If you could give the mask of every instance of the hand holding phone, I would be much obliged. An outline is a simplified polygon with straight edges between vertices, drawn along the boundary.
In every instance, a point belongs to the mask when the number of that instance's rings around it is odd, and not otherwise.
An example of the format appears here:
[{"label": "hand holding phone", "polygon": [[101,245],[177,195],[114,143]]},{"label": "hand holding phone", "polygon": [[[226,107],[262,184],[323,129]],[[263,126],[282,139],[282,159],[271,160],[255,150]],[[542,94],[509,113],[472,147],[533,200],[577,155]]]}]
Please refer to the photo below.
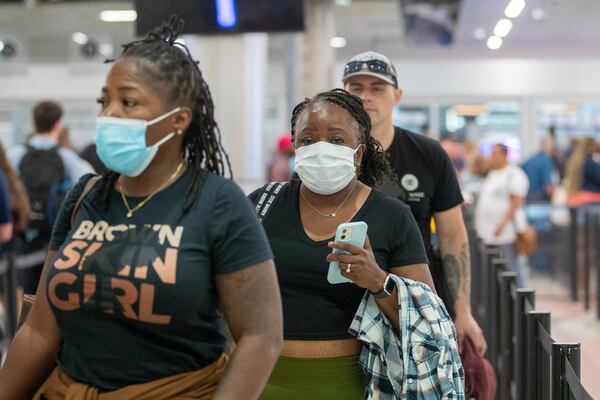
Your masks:
[{"label": "hand holding phone", "polygon": [[[349,244],[363,249],[365,241],[368,227],[365,222],[359,221],[359,222],[341,223],[336,230],[336,233],[334,241],[337,242]],[[327,278],[329,283],[333,284],[348,283],[352,283],[352,281],[341,274],[338,261],[330,261]],[[339,253],[346,254],[350,254],[346,251],[335,247],[331,252],[335,254]]]}]

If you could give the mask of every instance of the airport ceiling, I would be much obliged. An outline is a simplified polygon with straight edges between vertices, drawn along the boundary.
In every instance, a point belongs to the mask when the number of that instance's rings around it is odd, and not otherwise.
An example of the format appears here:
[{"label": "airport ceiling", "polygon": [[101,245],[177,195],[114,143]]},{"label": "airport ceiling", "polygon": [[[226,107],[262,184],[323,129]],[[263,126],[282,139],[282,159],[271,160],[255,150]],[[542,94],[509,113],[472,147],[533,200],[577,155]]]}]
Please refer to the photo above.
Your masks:
[{"label": "airport ceiling", "polygon": [[[600,0],[526,0],[526,7],[520,16],[514,20],[513,27],[499,50],[491,51],[485,45],[498,19],[502,19],[507,0],[335,0],[334,8],[335,34],[346,39],[346,47],[336,49],[336,58],[343,60],[358,52],[370,49],[381,51],[395,58],[525,57],[600,57]],[[73,32],[81,32],[94,40],[106,54],[134,37],[135,27],[133,22],[107,23],[98,18],[100,11],[108,9],[132,9],[133,1],[0,0],[0,41],[15,43],[21,60],[35,62],[83,61],[87,58],[80,45],[73,41]],[[270,43],[274,54],[282,53],[287,43],[285,34],[273,34]]]}]

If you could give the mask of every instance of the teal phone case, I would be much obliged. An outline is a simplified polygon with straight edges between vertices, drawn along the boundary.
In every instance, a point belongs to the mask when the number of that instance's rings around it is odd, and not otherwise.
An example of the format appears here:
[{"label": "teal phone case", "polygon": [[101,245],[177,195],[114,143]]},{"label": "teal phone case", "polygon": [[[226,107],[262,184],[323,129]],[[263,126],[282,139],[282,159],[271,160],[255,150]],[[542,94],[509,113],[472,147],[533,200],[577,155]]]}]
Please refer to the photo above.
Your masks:
[{"label": "teal phone case", "polygon": [[[365,222],[360,221],[356,222],[344,223],[340,224],[336,230],[336,233],[334,241],[337,242],[346,243],[363,249],[365,241],[368,227]],[[329,267],[327,277],[328,282],[332,284],[351,283],[352,281],[343,276],[340,271],[337,261],[331,261]],[[334,248],[331,253],[338,254],[338,253],[345,254],[349,254],[345,251],[340,249]]]}]

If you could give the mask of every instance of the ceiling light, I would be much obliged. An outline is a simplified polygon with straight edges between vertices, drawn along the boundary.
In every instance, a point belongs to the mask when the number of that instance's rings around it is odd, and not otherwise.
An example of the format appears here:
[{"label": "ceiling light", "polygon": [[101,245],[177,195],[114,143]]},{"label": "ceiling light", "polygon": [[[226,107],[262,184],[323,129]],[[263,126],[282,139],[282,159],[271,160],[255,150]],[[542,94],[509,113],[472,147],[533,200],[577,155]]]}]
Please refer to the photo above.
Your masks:
[{"label": "ceiling light", "polygon": [[511,20],[507,19],[502,19],[497,22],[497,23],[493,31],[494,35],[498,37],[504,37],[509,33],[512,28],[513,24]]},{"label": "ceiling light", "polygon": [[531,15],[532,19],[538,21],[542,20],[546,18],[546,13],[543,9],[537,8],[536,8],[532,10]]},{"label": "ceiling light", "polygon": [[487,41],[487,47],[491,50],[495,50],[499,49],[502,45],[502,39],[496,36],[491,36]]},{"label": "ceiling light", "polygon": [[353,0],[335,0],[336,5],[347,6],[351,5],[352,1]]},{"label": "ceiling light", "polygon": [[485,29],[481,28],[477,28],[473,33],[476,40],[484,40],[487,35]]},{"label": "ceiling light", "polygon": [[99,47],[99,51],[103,56],[108,57],[112,56],[114,51],[114,46],[110,43],[101,43]]},{"label": "ceiling light", "polygon": [[342,48],[346,46],[347,42],[347,40],[343,37],[332,37],[329,42],[330,46],[334,48]]},{"label": "ceiling light", "polygon": [[83,44],[87,43],[88,39],[87,35],[81,32],[74,32],[71,37],[72,41],[80,45],[85,45]]},{"label": "ceiling light", "polygon": [[100,12],[100,19],[105,22],[134,22],[137,18],[137,12],[134,10],[105,10]]},{"label": "ceiling light", "polygon": [[4,48],[4,42],[0,41],[0,51],[1,53]]},{"label": "ceiling light", "polygon": [[524,0],[511,0],[505,9],[505,16],[508,18],[517,18],[523,10],[526,4]]}]

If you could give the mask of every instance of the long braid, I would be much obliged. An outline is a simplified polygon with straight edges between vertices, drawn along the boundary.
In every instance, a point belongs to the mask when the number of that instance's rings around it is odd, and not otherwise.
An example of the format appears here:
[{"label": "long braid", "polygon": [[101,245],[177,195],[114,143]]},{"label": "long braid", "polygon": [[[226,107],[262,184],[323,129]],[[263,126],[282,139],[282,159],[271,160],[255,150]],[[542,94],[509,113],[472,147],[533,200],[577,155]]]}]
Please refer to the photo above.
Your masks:
[{"label": "long braid", "polygon": [[[147,82],[165,92],[167,104],[184,103],[192,109],[192,119],[183,139],[182,150],[193,169],[193,174],[182,209],[180,219],[193,207],[201,191],[209,171],[222,176],[228,175],[232,177],[230,160],[222,145],[221,134],[214,117],[214,105],[209,88],[202,75],[197,62],[192,57],[187,47],[176,40],[183,30],[184,21],[173,15],[168,21],[164,22],[157,28],[147,34],[145,38],[124,45],[120,58],[131,58],[135,60],[143,73],[148,77]],[[120,175],[109,170],[102,177],[102,193],[107,208],[110,197],[109,193]]]},{"label": "long braid", "polygon": [[346,91],[338,88],[327,92],[320,93],[310,99],[306,99],[295,107],[292,113],[291,124],[292,137],[295,137],[295,130],[297,121],[301,114],[311,105],[322,102],[328,102],[336,105],[346,110],[358,124],[360,135],[359,142],[365,144],[366,150],[363,156],[358,178],[362,182],[371,187],[383,181],[385,175],[395,180],[395,175],[388,162],[382,147],[379,141],[372,137],[371,132],[371,121],[369,116],[362,103],[362,100]]}]

